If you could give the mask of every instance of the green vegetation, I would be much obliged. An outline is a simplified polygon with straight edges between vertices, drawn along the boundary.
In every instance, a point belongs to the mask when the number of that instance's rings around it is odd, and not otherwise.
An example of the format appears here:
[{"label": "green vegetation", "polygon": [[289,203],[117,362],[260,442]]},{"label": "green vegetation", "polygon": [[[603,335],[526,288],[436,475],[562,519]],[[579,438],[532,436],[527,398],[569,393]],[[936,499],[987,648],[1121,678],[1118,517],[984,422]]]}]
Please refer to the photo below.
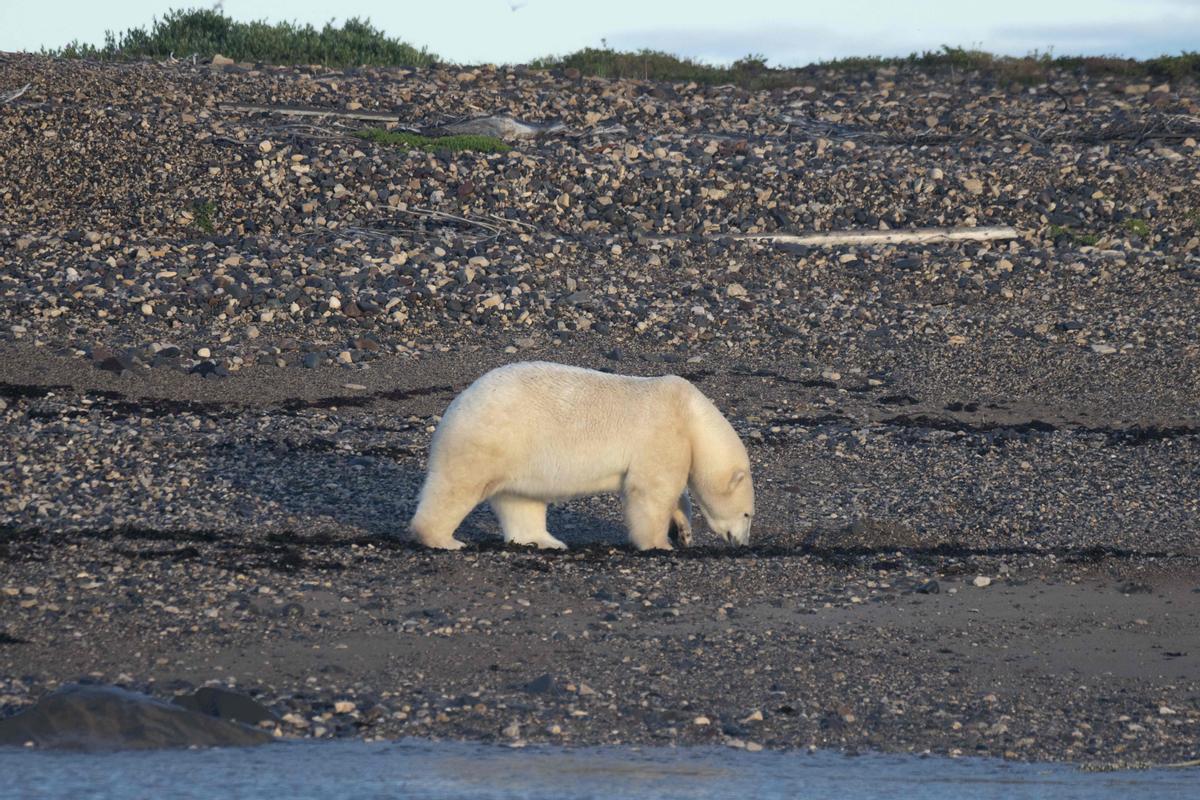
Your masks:
[{"label": "green vegetation", "polygon": [[1079,233],[1067,227],[1053,224],[1047,228],[1047,236],[1052,240],[1057,240],[1063,237],[1067,237],[1073,244],[1077,245],[1094,246],[1099,242],[1101,237],[1099,235],[1086,233]]},{"label": "green vegetation", "polygon": [[485,136],[469,135],[430,137],[403,131],[390,131],[380,128],[367,128],[356,131],[353,135],[359,138],[380,144],[430,152],[444,151],[457,152],[466,151],[486,153],[505,153],[512,149],[508,144],[497,138]]},{"label": "green vegetation", "polygon": [[978,72],[1006,81],[1030,84],[1045,80],[1050,70],[1082,72],[1094,76],[1115,76],[1161,80],[1200,78],[1200,53],[1192,52],[1142,61],[1115,57],[1055,56],[1049,53],[1035,53],[1022,57],[1000,56],[979,50],[945,46],[938,50],[897,57],[868,56],[838,59],[802,68],[769,68],[761,55],[748,56],[727,67],[715,66],[657,51],[619,52],[603,46],[599,48],[587,48],[568,55],[538,59],[530,66],[541,69],[577,69],[582,75],[615,78],[621,77],[681,82],[690,81],[708,84],[732,83],[749,88],[770,88],[811,82],[816,71],[825,70],[852,73],[891,69]]},{"label": "green vegetation", "polygon": [[[812,81],[818,71],[868,72],[889,68],[932,71],[949,70],[981,72],[1002,80],[1030,83],[1044,81],[1051,69],[1081,72],[1096,76],[1115,76],[1174,81],[1200,78],[1200,51],[1142,61],[1115,57],[1056,56],[1038,52],[1022,57],[999,56],[975,49],[945,46],[940,49],[898,57],[869,56],[839,59],[802,68],[768,67],[764,56],[751,54],[727,66],[719,66],[654,50],[616,51],[602,40],[601,47],[535,60],[530,66],[536,69],[574,69],[587,76],[717,84],[731,83],[750,88],[784,87]],[[330,23],[320,29],[295,23],[238,22],[214,9],[171,10],[147,28],[131,28],[120,34],[107,30],[103,46],[74,42],[48,54],[66,57],[126,59],[224,55],[237,61],[283,64],[320,64],[330,66],[426,66],[439,62],[434,54],[388,36],[365,20],[350,18],[339,28]]]},{"label": "green vegetation", "polygon": [[185,59],[195,54],[207,59],[219,53],[236,61],[284,64],[320,64],[330,66],[380,65],[385,66],[424,66],[436,62],[436,57],[427,51],[388,37],[365,21],[354,18],[347,20],[340,29],[328,23],[319,31],[310,25],[301,26],[294,23],[238,22],[216,10],[170,10],[161,20],[154,19],[149,29],[132,28],[118,35],[112,31],[106,31],[104,45],[100,47],[74,42],[50,54],[59,56],[110,59],[165,58],[171,55]]},{"label": "green vegetation", "polygon": [[529,65],[535,69],[576,69],[583,75],[610,78],[630,78],[711,84],[732,83],[757,89],[795,84],[795,71],[768,68],[762,55],[751,54],[726,67],[715,66],[663,52],[646,49],[633,52],[622,52],[602,47],[584,49],[562,57],[547,57],[535,60]]},{"label": "green vegetation", "polygon": [[214,202],[205,200],[207,201],[198,201],[194,203],[191,210],[193,219],[191,224],[204,233],[211,234],[215,231],[213,216],[217,210]]},{"label": "green vegetation", "polygon": [[1127,231],[1142,238],[1147,238],[1151,231],[1148,223],[1144,220],[1136,218],[1129,218],[1124,221],[1124,226]]}]

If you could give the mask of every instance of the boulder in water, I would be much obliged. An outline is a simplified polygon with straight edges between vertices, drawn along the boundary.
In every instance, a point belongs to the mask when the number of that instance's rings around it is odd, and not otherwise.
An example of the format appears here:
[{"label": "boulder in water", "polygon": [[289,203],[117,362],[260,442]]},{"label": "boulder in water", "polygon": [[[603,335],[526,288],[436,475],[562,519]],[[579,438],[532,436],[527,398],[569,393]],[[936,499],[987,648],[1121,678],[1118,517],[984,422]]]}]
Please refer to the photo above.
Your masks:
[{"label": "boulder in water", "polygon": [[44,697],[33,707],[0,722],[0,745],[21,746],[31,741],[37,747],[91,750],[246,746],[262,744],[273,740],[269,733],[241,724],[220,719],[139,693],[109,686],[70,685]]}]

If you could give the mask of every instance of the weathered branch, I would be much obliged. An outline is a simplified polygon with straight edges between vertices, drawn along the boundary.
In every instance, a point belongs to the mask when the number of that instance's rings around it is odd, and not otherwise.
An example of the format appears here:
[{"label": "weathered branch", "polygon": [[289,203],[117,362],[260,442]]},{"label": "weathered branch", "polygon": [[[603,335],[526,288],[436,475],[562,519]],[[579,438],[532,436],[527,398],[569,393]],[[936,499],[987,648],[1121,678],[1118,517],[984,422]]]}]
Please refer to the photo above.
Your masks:
[{"label": "weathered branch", "polygon": [[27,83],[18,89],[3,93],[0,93],[0,105],[14,101],[21,96],[31,87],[31,83]]},{"label": "weathered branch", "polygon": [[818,232],[803,234],[738,234],[726,236],[715,236],[709,238],[730,238],[738,240],[765,241],[770,243],[818,246],[895,244],[900,243],[932,243],[958,241],[981,241],[1004,240],[1018,238],[1018,230],[1008,226],[984,226],[978,227],[944,228],[927,228],[903,230],[857,230]]},{"label": "weathered branch", "polygon": [[541,123],[523,121],[508,115],[489,115],[426,128],[421,131],[427,135],[471,135],[490,136],[508,140],[533,139],[565,132],[565,127],[561,121],[552,121]]},{"label": "weathered branch", "polygon": [[232,104],[222,103],[217,107],[222,110],[249,113],[267,113],[291,116],[330,117],[358,120],[397,123],[401,120],[396,114],[384,112],[360,111],[344,111],[335,109],[311,107],[272,106],[249,104]]},{"label": "weathered branch", "polygon": [[[773,233],[749,234],[708,234],[704,238],[710,240],[732,239],[742,241],[761,241],[769,243],[827,247],[843,245],[868,245],[914,243],[933,243],[959,241],[988,241],[1014,239],[1020,235],[1016,229],[1009,226],[985,226],[981,227],[925,228],[901,230],[853,230],[818,232],[803,234]],[[647,237],[651,241],[684,241],[692,238],[685,235],[664,235]]]}]

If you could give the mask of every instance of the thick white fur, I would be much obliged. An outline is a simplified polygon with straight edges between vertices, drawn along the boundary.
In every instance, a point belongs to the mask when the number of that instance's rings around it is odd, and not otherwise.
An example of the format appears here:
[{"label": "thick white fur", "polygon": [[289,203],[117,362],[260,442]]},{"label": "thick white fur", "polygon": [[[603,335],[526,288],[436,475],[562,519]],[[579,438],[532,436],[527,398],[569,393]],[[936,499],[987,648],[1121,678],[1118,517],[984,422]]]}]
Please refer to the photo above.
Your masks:
[{"label": "thick white fur", "polygon": [[711,529],[731,543],[747,544],[755,504],[748,457],[740,438],[712,402],[683,377],[644,378],[624,376],[544,362],[524,362],[497,368],[480,377],[449,405],[432,439],[427,476],[409,529],[418,540],[429,547],[457,549],[464,545],[452,536],[464,517],[478,504],[487,499],[499,519],[506,541],[552,548],[566,547],[546,530],[546,504],[584,495],[618,492],[622,497],[630,539],[638,549],[671,548],[667,531],[674,520],[683,545],[691,539],[689,489]]}]

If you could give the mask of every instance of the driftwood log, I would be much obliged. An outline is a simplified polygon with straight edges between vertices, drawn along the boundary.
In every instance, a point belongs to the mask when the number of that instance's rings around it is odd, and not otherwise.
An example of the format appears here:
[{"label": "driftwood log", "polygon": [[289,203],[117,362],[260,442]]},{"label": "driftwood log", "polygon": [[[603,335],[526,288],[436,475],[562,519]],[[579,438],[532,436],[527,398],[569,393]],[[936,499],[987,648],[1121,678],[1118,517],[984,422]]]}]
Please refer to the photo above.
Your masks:
[{"label": "driftwood log", "polygon": [[[567,133],[565,125],[557,120],[541,123],[524,121],[508,115],[487,115],[443,124],[421,127],[402,125],[401,129],[429,136],[464,135],[490,136],[506,140],[526,140]],[[337,109],[301,106],[274,106],[251,104],[227,104],[219,104],[220,110],[244,113],[263,113],[287,116],[336,118],[360,121],[392,123],[399,125],[402,121],[396,113],[362,110],[348,111]]]},{"label": "driftwood log", "polygon": [[21,96],[31,87],[31,83],[27,83],[18,89],[17,89],[6,92],[0,92],[0,105],[14,101]]},{"label": "driftwood log", "polygon": [[[966,241],[988,241],[1007,240],[1019,238],[1020,232],[1009,226],[984,226],[980,227],[924,228],[901,230],[878,230],[872,229],[793,233],[707,234],[703,238],[707,240],[761,241],[772,244],[829,247],[849,245],[914,244]],[[692,235],[659,235],[645,237],[646,242],[691,241]]]},{"label": "driftwood log", "polygon": [[764,241],[771,243],[816,246],[864,245],[911,243],[931,243],[961,241],[986,241],[1014,239],[1019,237],[1019,232],[1010,226],[982,226],[984,227],[925,228],[902,230],[855,230],[816,232],[804,234],[738,234],[713,238],[729,238],[737,240]]},{"label": "driftwood log", "polygon": [[249,104],[233,104],[223,103],[218,106],[219,110],[247,113],[267,113],[291,116],[328,117],[366,121],[389,122],[398,123],[401,119],[394,113],[365,111],[345,111],[336,109],[313,107],[285,106],[273,106]]}]

